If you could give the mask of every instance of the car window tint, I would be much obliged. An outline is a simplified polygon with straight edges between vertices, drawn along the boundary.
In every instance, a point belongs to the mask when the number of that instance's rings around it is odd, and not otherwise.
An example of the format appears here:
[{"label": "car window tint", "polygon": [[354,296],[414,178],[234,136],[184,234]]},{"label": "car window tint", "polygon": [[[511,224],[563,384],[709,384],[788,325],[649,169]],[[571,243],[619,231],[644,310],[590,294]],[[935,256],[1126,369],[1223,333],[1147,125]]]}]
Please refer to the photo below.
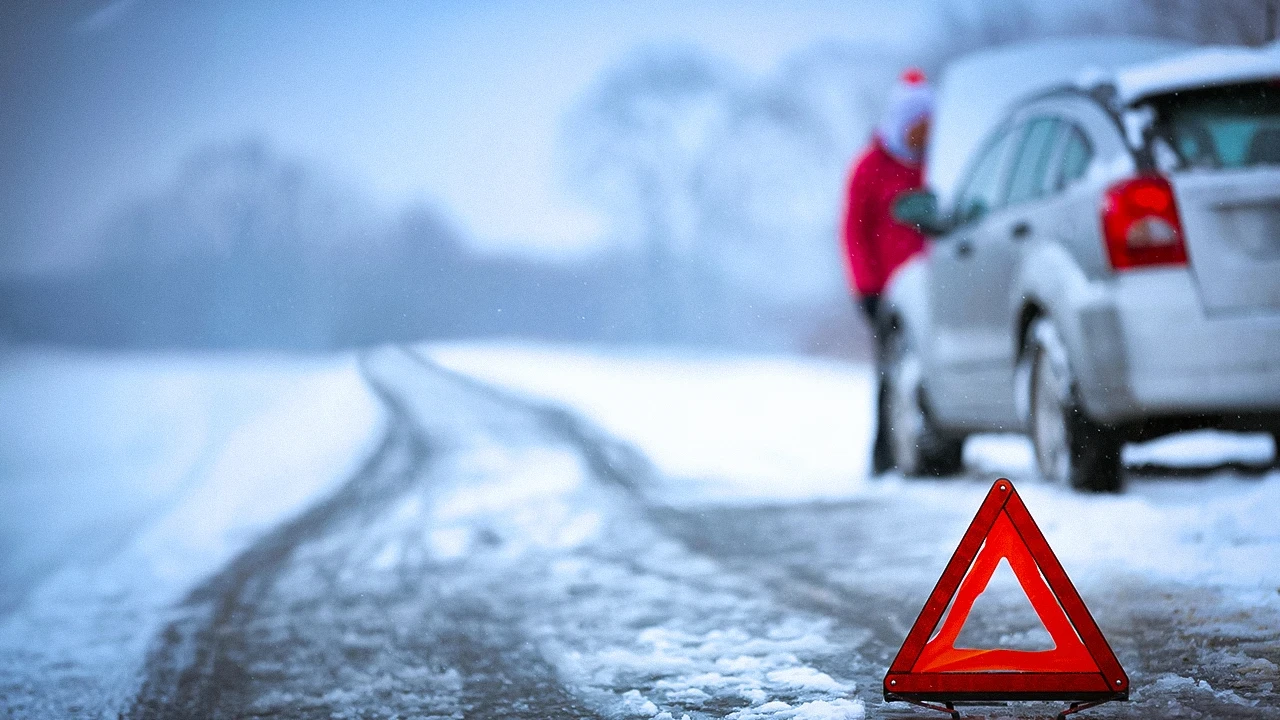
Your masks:
[{"label": "car window tint", "polygon": [[1061,190],[1085,175],[1093,154],[1091,146],[1087,138],[1078,126],[1072,125],[1067,128],[1063,148],[1054,183],[1054,190]]},{"label": "car window tint", "polygon": [[1029,123],[1018,152],[1009,184],[1008,203],[1015,204],[1033,199],[1041,195],[1050,156],[1060,123],[1056,118],[1038,118]]},{"label": "car window tint", "polygon": [[1185,168],[1239,168],[1280,163],[1280,80],[1263,81],[1180,91],[1151,99],[1158,115],[1157,132],[1180,157]]},{"label": "car window tint", "polygon": [[980,156],[958,198],[956,207],[957,219],[961,224],[975,221],[997,206],[999,199],[1001,172],[1006,150],[1014,134],[1006,131],[991,141]]}]

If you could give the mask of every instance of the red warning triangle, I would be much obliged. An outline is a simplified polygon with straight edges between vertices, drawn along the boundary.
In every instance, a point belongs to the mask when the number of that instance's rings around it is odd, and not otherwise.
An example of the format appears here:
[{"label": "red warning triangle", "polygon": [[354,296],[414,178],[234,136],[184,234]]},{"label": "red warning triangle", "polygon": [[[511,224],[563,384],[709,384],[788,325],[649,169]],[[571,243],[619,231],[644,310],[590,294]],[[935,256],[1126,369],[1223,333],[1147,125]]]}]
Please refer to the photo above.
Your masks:
[{"label": "red warning triangle", "polygon": [[[1006,478],[995,481],[894,660],[883,682],[886,700],[998,700],[1031,699],[1098,700],[1127,698],[1128,679],[1097,625],[1011,483]],[[1031,605],[1053,641],[1054,647],[1048,650],[978,649],[954,647],[977,597],[983,593],[1001,560],[1007,560]]]},{"label": "red warning triangle", "polygon": [[[1000,513],[991,528],[982,547],[955,594],[950,611],[938,631],[925,646],[911,668],[913,672],[975,671],[1101,672],[1040,573],[1032,556],[1005,513]],[[985,589],[1001,559],[1007,560],[1038,616],[1054,642],[1055,648],[1044,651],[1025,651],[1001,649],[956,649],[954,644],[976,599]]]}]

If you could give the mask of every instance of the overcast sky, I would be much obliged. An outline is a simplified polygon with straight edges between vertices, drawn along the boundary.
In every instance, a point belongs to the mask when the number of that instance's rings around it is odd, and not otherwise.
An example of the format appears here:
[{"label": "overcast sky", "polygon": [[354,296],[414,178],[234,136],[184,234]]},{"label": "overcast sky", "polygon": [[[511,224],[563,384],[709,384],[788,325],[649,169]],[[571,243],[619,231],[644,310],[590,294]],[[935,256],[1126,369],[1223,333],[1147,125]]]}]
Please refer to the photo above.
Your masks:
[{"label": "overcast sky", "polygon": [[[515,0],[390,2],[206,3],[147,0],[119,0],[58,6],[35,1],[8,13],[0,43],[3,101],[0,105],[0,228],[6,250],[36,246],[46,262],[75,248],[58,241],[90,230],[120,200],[159,186],[174,173],[182,157],[201,145],[255,134],[287,153],[316,161],[389,208],[418,198],[434,203],[486,247],[570,250],[595,243],[604,231],[602,220],[563,189],[555,158],[562,114],[602,71],[642,45],[688,43],[755,73],[769,73],[788,53],[831,38],[893,44],[925,32],[924,0],[662,0],[642,3],[556,2]],[[2,255],[9,268],[26,261],[26,250]]]}]

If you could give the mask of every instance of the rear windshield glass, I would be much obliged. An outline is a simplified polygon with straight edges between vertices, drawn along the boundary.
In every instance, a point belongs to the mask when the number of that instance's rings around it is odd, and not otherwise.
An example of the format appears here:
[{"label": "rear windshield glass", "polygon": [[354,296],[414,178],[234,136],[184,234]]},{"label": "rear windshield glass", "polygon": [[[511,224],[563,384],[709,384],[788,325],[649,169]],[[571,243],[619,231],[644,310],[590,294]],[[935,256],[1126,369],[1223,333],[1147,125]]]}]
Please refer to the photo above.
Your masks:
[{"label": "rear windshield glass", "polygon": [[1280,80],[1268,81],[1177,92],[1151,100],[1157,114],[1156,134],[1178,155],[1181,166],[1191,168],[1236,168],[1280,163]]}]

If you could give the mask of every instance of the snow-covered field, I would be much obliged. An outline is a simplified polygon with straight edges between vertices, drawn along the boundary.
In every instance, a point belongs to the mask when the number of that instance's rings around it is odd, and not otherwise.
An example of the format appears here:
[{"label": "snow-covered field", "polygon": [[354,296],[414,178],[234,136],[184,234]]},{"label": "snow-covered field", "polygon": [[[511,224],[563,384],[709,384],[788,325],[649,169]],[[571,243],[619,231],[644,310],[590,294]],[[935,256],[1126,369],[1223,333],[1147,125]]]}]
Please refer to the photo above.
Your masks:
[{"label": "snow-covered field", "polygon": [[361,379],[354,356],[307,359],[268,356],[128,355],[25,349],[0,354],[0,587],[5,605],[0,621],[0,673],[10,704],[18,700],[11,682],[41,676],[49,707],[68,707],[59,695],[93,700],[72,702],[87,713],[114,708],[131,692],[147,646],[173,605],[187,590],[277,523],[295,513],[349,475],[377,437],[382,412]]},{"label": "snow-covered field", "polygon": [[792,358],[678,354],[673,352],[576,349],[541,345],[469,343],[427,345],[422,350],[440,365],[534,398],[560,403],[642,450],[671,484],[668,500],[678,503],[705,501],[727,502],[802,501],[848,497],[867,490],[867,448],[871,441],[870,408],[874,381],[870,367],[835,362]]}]

